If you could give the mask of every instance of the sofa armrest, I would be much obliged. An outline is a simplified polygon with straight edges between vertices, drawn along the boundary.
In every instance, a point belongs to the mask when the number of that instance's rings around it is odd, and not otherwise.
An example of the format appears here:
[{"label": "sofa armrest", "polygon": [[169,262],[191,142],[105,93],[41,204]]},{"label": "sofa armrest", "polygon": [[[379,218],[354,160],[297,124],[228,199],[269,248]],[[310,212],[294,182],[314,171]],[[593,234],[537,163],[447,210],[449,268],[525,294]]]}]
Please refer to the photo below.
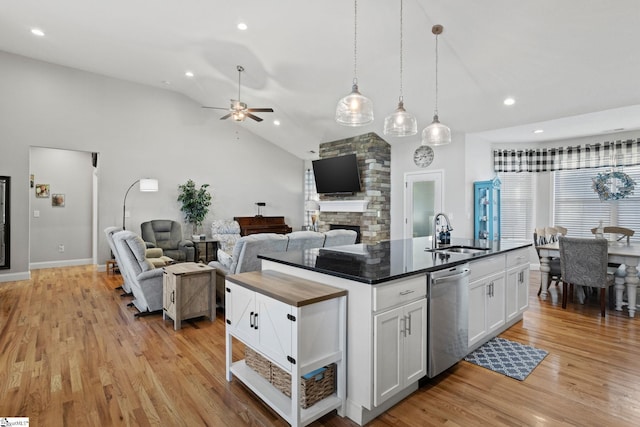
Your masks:
[{"label": "sofa armrest", "polygon": [[218,261],[212,261],[207,265],[216,269],[216,274],[220,274],[225,276],[229,274],[230,269],[222,264]]},{"label": "sofa armrest", "polygon": [[194,247],[194,245],[193,241],[189,240],[181,240],[179,243],[179,247]]}]

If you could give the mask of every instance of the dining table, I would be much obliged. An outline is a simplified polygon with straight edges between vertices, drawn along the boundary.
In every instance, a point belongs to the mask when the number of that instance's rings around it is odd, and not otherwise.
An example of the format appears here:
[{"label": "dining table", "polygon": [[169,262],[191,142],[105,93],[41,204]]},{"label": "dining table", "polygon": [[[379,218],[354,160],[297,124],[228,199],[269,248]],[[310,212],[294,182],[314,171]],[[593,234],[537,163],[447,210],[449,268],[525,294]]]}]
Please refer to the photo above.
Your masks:
[{"label": "dining table", "polygon": [[[624,264],[625,268],[619,268],[615,273],[615,311],[623,311],[623,306],[627,306],[629,317],[633,318],[637,309],[636,304],[637,289],[640,279],[638,276],[638,266],[640,262],[640,243],[629,243],[621,241],[608,241],[608,259],[609,263]],[[551,258],[559,257],[559,242],[554,242],[536,247],[540,254],[541,299],[546,300],[550,294],[548,287],[548,275],[550,271],[549,262]],[[551,293],[552,300],[557,303],[557,293]],[[625,288],[627,292],[627,302],[623,301],[623,295]]]}]

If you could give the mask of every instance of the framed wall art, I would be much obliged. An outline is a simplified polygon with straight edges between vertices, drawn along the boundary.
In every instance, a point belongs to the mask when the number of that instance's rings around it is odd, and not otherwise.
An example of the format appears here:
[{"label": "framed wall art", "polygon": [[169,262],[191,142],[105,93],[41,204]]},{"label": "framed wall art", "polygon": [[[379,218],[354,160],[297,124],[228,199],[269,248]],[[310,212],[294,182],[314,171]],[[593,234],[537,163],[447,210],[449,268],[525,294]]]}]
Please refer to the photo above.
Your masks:
[{"label": "framed wall art", "polygon": [[35,194],[37,198],[49,198],[50,192],[50,185],[48,184],[36,184],[35,190]]},{"label": "framed wall art", "polygon": [[65,205],[65,195],[63,194],[52,194],[52,206],[55,207],[64,207]]}]

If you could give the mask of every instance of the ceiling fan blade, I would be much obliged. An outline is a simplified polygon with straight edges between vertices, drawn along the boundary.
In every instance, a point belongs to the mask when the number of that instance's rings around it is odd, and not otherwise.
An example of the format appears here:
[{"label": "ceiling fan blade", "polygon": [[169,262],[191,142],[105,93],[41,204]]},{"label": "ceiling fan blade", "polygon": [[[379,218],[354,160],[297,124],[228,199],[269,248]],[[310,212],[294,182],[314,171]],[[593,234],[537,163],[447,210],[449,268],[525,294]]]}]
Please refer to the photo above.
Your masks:
[{"label": "ceiling fan blade", "polygon": [[216,107],[204,106],[200,107],[202,108],[211,109],[228,110],[230,109],[228,108]]},{"label": "ceiling fan blade", "polygon": [[271,108],[250,108],[246,110],[252,112],[273,112],[275,111]]},{"label": "ceiling fan blade", "polygon": [[225,115],[221,117],[220,116],[220,120],[223,120],[229,118],[232,114],[233,113],[229,113]]},{"label": "ceiling fan blade", "polygon": [[248,117],[258,122],[264,121],[263,120],[263,119],[252,114],[248,112],[246,114],[247,118]]}]

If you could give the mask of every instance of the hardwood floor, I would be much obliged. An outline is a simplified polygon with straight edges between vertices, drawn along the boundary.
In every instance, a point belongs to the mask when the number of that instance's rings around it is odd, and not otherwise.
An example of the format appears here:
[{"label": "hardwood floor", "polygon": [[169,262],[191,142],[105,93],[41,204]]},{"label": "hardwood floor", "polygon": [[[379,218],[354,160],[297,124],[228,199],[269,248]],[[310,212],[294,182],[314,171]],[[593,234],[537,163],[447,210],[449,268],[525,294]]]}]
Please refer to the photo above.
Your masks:
[{"label": "hardwood floor", "polygon": [[[0,283],[0,416],[29,416],[31,426],[246,426],[287,426],[285,422],[273,413],[237,381],[226,382],[224,372],[224,322],[221,312],[214,323],[204,318],[183,323],[183,329],[174,332],[172,323],[157,315],[134,319],[133,310],[114,288],[120,284],[121,276],[95,272],[93,266],[35,270],[30,281]],[[597,298],[583,306],[571,303],[566,311],[548,301],[540,301],[536,295],[539,275],[532,271],[529,310],[522,321],[500,336],[546,350],[550,353],[525,381],[518,381],[462,361],[437,378],[426,383],[418,391],[372,422],[370,426],[420,426],[535,425],[624,426],[638,425],[640,417],[640,328],[638,318],[630,319],[626,313],[608,311],[605,319],[600,318]],[[353,426],[352,421],[332,413],[315,422],[313,426]]]}]

